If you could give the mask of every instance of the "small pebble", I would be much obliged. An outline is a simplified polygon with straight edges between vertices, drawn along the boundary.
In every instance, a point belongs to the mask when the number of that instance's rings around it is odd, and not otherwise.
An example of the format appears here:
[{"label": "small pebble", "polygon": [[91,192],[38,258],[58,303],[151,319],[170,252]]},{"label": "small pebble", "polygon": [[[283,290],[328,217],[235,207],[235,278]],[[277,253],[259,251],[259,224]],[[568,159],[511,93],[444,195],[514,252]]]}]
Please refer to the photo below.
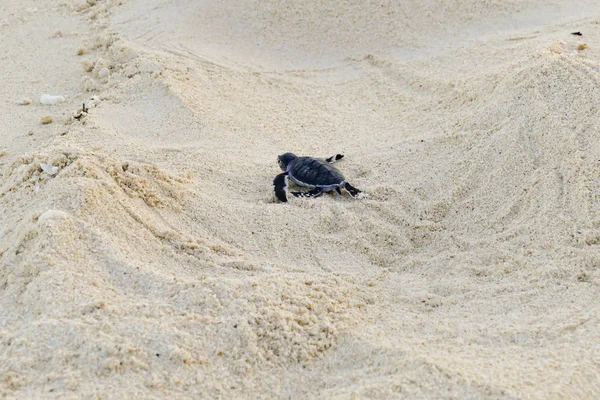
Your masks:
[{"label": "small pebble", "polygon": [[40,102],[43,104],[49,105],[53,105],[59,103],[61,103],[65,101],[64,97],[59,95],[55,95],[43,94],[40,98]]},{"label": "small pebble", "polygon": [[83,48],[79,48],[77,51],[77,55],[79,56],[84,55],[88,53],[87,49]]},{"label": "small pebble", "polygon": [[22,105],[28,105],[32,103],[32,100],[28,98],[23,98],[19,100],[18,99],[17,104]]},{"label": "small pebble", "polygon": [[108,78],[108,77],[110,73],[108,69],[109,68],[103,67],[105,68],[100,69],[98,73],[99,78],[105,79],[103,78]]},{"label": "small pebble", "polygon": [[583,43],[585,44],[582,44],[578,45],[577,50],[581,50],[580,51],[584,50],[588,48],[587,44]]},{"label": "small pebble", "polygon": [[50,116],[46,116],[42,118],[40,122],[41,122],[42,125],[47,125],[52,123],[53,122],[53,118]]}]

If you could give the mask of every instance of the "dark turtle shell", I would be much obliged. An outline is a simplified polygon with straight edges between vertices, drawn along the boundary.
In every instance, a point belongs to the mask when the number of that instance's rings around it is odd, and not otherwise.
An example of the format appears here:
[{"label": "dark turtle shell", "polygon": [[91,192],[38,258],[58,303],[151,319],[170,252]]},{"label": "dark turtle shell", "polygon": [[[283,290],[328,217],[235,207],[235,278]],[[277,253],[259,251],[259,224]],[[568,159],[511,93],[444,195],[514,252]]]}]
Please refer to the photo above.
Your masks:
[{"label": "dark turtle shell", "polygon": [[289,175],[296,183],[315,187],[333,186],[340,185],[345,179],[341,172],[335,167],[323,160],[316,159],[311,157],[298,157],[291,162],[288,168]]}]

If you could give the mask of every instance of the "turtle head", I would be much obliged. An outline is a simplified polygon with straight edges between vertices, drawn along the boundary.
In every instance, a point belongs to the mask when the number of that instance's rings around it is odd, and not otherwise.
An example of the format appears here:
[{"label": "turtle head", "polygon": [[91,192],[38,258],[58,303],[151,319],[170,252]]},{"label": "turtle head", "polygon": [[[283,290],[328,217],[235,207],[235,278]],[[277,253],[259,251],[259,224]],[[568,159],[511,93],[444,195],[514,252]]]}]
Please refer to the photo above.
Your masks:
[{"label": "turtle head", "polygon": [[280,167],[283,171],[286,171],[288,166],[290,162],[297,158],[296,154],[290,153],[284,153],[286,154],[279,155],[278,158],[278,163]]}]

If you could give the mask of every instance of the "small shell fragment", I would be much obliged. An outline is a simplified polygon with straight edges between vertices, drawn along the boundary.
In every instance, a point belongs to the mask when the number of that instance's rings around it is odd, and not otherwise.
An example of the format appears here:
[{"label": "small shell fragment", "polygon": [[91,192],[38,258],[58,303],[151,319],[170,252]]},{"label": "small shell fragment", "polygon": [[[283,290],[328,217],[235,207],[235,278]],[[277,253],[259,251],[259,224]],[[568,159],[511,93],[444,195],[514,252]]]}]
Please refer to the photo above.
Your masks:
[{"label": "small shell fragment", "polygon": [[565,52],[565,48],[564,43],[560,42],[554,42],[549,48],[550,51],[556,54],[561,54]]},{"label": "small shell fragment", "polygon": [[64,97],[59,95],[55,95],[43,94],[40,98],[40,102],[43,104],[49,105],[53,105],[59,103],[61,103],[65,101]]},{"label": "small shell fragment", "polygon": [[41,167],[43,171],[50,175],[55,175],[58,171],[58,167],[43,163],[40,163],[40,167]]},{"label": "small shell fragment", "polygon": [[28,105],[32,103],[32,100],[28,98],[22,98],[17,101],[17,104],[22,105]]}]

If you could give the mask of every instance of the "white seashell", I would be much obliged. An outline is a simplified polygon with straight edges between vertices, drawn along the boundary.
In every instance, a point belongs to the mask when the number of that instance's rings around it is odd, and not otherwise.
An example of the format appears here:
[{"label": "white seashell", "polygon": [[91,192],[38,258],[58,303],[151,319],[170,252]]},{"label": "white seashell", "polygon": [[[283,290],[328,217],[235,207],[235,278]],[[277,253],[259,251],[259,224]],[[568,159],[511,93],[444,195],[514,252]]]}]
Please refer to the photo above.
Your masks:
[{"label": "white seashell", "polygon": [[43,163],[40,163],[40,167],[41,167],[43,171],[50,175],[54,175],[57,173],[58,169],[58,167]]},{"label": "white seashell", "polygon": [[56,95],[43,94],[40,98],[40,102],[43,104],[53,105],[59,103],[61,103],[65,101],[65,97],[58,95],[54,96]]},{"label": "white seashell", "polygon": [[19,100],[18,99],[17,104],[22,105],[28,105],[32,103],[32,100],[28,98],[23,98]]}]

